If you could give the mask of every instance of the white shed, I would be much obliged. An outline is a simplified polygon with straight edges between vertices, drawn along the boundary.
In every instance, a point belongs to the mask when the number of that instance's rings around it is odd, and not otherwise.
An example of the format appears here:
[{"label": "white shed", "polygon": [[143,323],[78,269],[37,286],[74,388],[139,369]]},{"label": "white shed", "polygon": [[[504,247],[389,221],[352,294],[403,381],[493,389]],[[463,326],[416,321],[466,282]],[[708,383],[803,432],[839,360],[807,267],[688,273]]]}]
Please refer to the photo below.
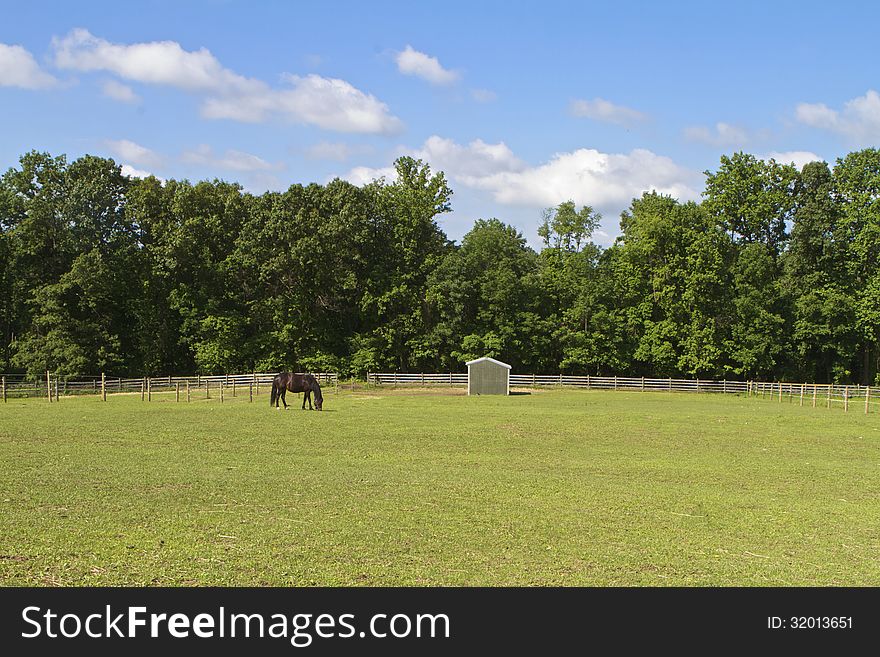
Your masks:
[{"label": "white shed", "polygon": [[510,395],[509,386],[511,366],[489,357],[484,357],[466,363],[468,370],[468,395],[499,394]]}]

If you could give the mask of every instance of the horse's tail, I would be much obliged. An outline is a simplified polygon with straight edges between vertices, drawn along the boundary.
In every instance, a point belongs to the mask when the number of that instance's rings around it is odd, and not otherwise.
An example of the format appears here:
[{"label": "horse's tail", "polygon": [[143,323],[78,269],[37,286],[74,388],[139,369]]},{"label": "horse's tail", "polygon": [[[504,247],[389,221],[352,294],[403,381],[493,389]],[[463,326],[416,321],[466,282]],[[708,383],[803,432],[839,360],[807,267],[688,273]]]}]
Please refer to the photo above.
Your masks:
[{"label": "horse's tail", "polygon": [[278,383],[277,379],[273,379],[271,394],[270,401],[270,406],[275,406],[278,395]]}]

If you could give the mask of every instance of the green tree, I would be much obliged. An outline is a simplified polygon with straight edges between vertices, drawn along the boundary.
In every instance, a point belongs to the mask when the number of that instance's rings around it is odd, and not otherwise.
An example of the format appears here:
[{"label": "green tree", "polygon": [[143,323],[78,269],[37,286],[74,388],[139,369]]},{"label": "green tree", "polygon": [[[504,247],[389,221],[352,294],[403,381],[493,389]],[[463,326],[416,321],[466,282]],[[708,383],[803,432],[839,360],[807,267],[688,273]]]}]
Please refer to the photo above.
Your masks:
[{"label": "green tree", "polygon": [[541,276],[548,327],[552,327],[548,367],[553,371],[559,369],[579,371],[590,370],[601,361],[595,334],[595,320],[604,324],[598,298],[600,294],[597,267],[601,249],[590,240],[602,217],[589,206],[583,206],[579,211],[571,200],[544,211],[543,221],[537,232],[545,244],[540,254]]},{"label": "green tree", "polygon": [[784,248],[787,238],[786,224],[791,220],[795,202],[794,190],[798,180],[798,172],[794,165],[777,163],[772,159],[768,162],[739,151],[731,156],[722,156],[720,166],[716,172],[706,171],[705,206],[708,212],[717,218],[736,241],[742,244],[760,243],[765,245],[776,258]]},{"label": "green tree", "polygon": [[632,358],[643,363],[643,371],[667,376],[680,374],[710,376],[721,374],[727,365],[724,343],[730,329],[731,310],[729,269],[732,245],[729,238],[702,207],[694,203],[679,204],[674,198],[646,192],[641,198],[634,200],[629,211],[622,215],[621,224],[624,232],[615,245],[613,255],[620,304],[625,325],[636,340]]},{"label": "green tree", "polygon": [[771,160],[766,162],[746,153],[736,153],[732,156],[723,156],[717,173],[708,172],[703,206],[713,219],[728,232],[737,247],[730,267],[736,312],[724,350],[730,357],[729,371],[741,377],[766,377],[780,376],[790,367],[786,355],[790,350],[791,310],[781,282],[782,274],[779,259],[788,244],[787,226],[793,219],[796,206],[796,190],[800,182],[799,171],[792,165],[783,165]]},{"label": "green tree", "polygon": [[867,384],[876,376],[880,367],[880,298],[877,293],[880,288],[880,149],[869,148],[850,153],[845,157],[838,160],[834,170],[835,185],[842,213],[842,224],[849,240],[848,259],[849,271],[855,291],[856,324],[861,336],[862,363],[860,369],[862,382]]},{"label": "green tree", "polygon": [[445,356],[441,365],[442,369],[458,370],[466,361],[483,356],[497,357],[523,371],[533,371],[545,367],[550,337],[547,325],[541,315],[541,294],[538,257],[516,229],[496,219],[476,221],[471,231],[464,236],[460,247],[449,253],[430,278],[428,300],[436,320],[430,338],[433,348]]},{"label": "green tree", "polygon": [[399,370],[430,369],[439,365],[437,354],[432,344],[426,338],[429,321],[426,294],[428,277],[450,249],[450,243],[436,221],[438,215],[449,212],[452,193],[442,172],[433,174],[427,164],[409,157],[401,157],[395,163],[396,181],[376,187],[377,228],[380,238],[372,255],[377,266],[372,272],[361,299],[360,309],[364,320],[363,332],[357,336],[358,347],[377,356],[378,361]]},{"label": "green tree", "polygon": [[840,206],[835,197],[833,176],[826,162],[811,162],[804,167],[799,186],[789,249],[783,256],[784,287],[791,300],[792,314],[792,342],[795,354],[791,376],[810,381],[848,381],[852,373],[858,341],[852,285],[847,270],[849,244]]},{"label": "green tree", "polygon": [[128,290],[130,258],[137,258],[135,232],[126,220],[125,203],[128,180],[112,160],[86,156],[68,165],[64,158],[52,158],[45,154],[31,153],[21,159],[21,168],[8,171],[2,182],[8,237],[11,241],[13,276],[12,294],[18,332],[11,363],[35,376],[48,369],[67,375],[87,373],[122,364],[125,347],[131,336],[125,312]]}]

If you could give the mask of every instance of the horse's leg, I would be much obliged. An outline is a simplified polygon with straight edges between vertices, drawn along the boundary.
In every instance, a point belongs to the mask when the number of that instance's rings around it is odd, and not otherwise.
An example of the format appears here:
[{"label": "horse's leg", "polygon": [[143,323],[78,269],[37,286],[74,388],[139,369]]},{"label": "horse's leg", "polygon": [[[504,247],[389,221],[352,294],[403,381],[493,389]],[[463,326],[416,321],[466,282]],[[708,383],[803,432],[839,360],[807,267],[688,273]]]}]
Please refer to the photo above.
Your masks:
[{"label": "horse's leg", "polygon": [[282,388],[280,397],[286,411],[287,407],[288,409],[288,405],[286,403],[286,393],[287,389],[286,386],[282,387]]},{"label": "horse's leg", "polygon": [[305,408],[306,401],[308,398],[310,409],[311,407],[310,390],[304,390],[303,393],[303,397],[302,410],[306,409]]}]

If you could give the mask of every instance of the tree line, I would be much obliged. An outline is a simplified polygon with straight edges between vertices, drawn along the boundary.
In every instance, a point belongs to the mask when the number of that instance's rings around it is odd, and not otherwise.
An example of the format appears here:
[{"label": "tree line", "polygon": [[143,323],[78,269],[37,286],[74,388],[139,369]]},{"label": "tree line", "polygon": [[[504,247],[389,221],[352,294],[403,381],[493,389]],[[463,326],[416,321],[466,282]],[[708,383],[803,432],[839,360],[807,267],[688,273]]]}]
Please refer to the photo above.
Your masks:
[{"label": "tree line", "polygon": [[702,202],[684,202],[656,193],[643,193],[620,217],[621,234],[612,246],[602,249],[592,240],[601,216],[568,200],[544,211],[539,232],[543,246],[536,252],[515,228],[495,218],[477,220],[458,245],[449,240],[436,221],[449,210],[452,193],[444,174],[409,156],[395,161],[396,179],[357,186],[339,179],[254,196],[234,182],[128,178],[114,161],[89,155],[74,160],[31,151],[0,179],[0,370],[38,376],[50,370],[63,378],[105,371],[117,375],[295,370],[330,371],[362,376],[367,371],[461,371],[465,361],[488,354],[511,364],[517,372],[877,383],[880,357],[880,149],[864,149],[839,158],[833,168],[821,161],[798,168],[741,152],[722,157],[717,170],[707,172]]}]

